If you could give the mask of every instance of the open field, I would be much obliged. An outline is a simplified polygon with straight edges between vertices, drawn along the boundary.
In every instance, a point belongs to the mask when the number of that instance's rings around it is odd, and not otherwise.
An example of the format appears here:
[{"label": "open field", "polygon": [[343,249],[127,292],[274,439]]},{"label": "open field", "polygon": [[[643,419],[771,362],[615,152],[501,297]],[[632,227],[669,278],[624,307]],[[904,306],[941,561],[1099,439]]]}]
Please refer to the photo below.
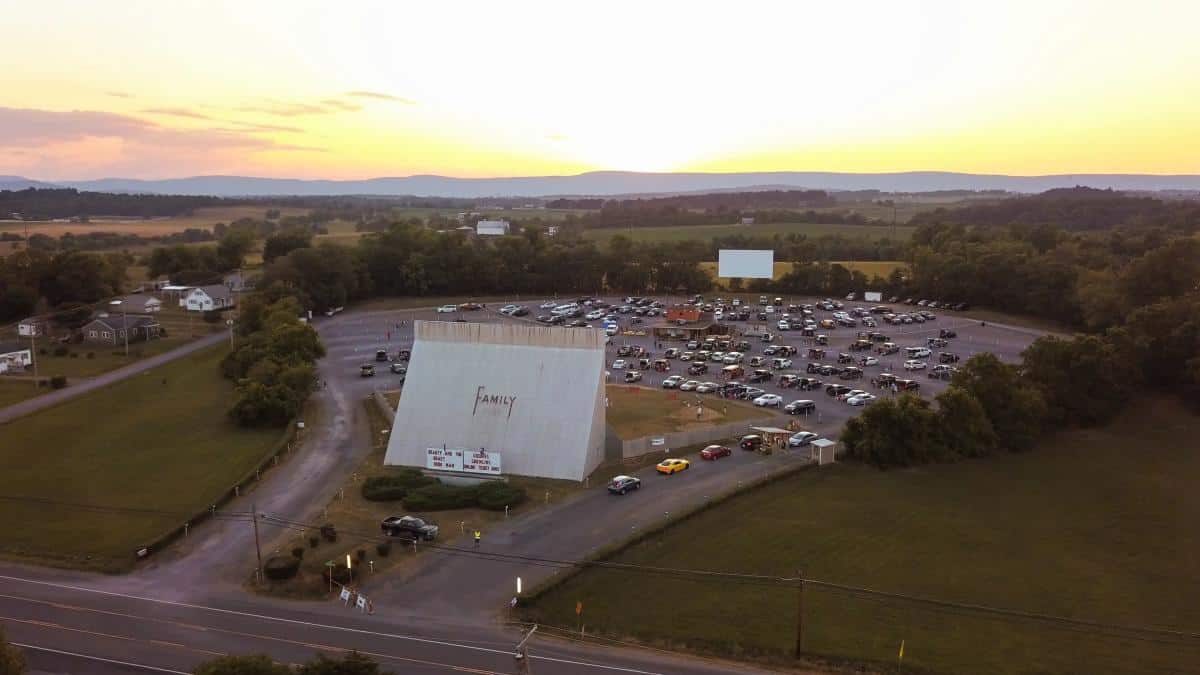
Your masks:
[{"label": "open field", "polygon": [[[278,429],[246,430],[234,426],[225,416],[233,386],[220,376],[217,366],[226,349],[220,347],[203,351],[5,425],[0,453],[0,518],[9,525],[0,553],[41,563],[117,571],[132,566],[135,550],[212,503],[266,455],[283,433]],[[82,504],[155,511],[151,513],[98,511],[69,505]]]},{"label": "open field", "polygon": [[588,229],[583,232],[583,238],[605,244],[615,235],[619,234],[630,238],[636,242],[674,242],[690,240],[708,241],[715,237],[722,237],[735,235],[769,237],[776,235],[801,234],[810,237],[837,235],[850,238],[907,240],[915,228],[902,225],[896,227],[888,226],[794,223],[774,223],[776,224],[745,225],[734,224],[724,225],[672,226],[667,227],[617,228],[598,228]]},{"label": "open field", "polygon": [[[652,434],[670,432],[771,416],[772,411],[757,408],[749,404],[736,401],[717,400],[690,392],[681,392],[634,386],[609,385],[606,390],[609,401],[607,421],[621,438],[628,439],[638,438]],[[701,420],[697,421],[694,408],[685,406],[687,402],[694,402],[702,399],[704,403]],[[622,376],[621,371],[613,371],[614,380]],[[703,381],[704,375],[694,378]]]},{"label": "open field", "polygon": [[265,203],[260,205],[199,208],[192,215],[174,216],[148,219],[95,217],[88,223],[80,223],[45,221],[0,221],[0,231],[8,231],[23,234],[43,234],[57,238],[67,232],[78,234],[91,231],[136,234],[147,237],[160,236],[183,231],[188,228],[210,229],[218,222],[228,223],[246,217],[262,219],[268,209],[279,209],[282,216],[307,214],[308,208],[278,207]]},{"label": "open field", "polygon": [[[69,355],[56,356],[51,352],[36,355],[39,376],[46,378],[56,375],[64,375],[70,379],[95,376],[135,362],[144,358],[162,353],[187,343],[190,339],[170,337],[156,340],[131,342],[129,358],[125,356],[123,343],[116,347],[104,344],[73,344],[68,346]],[[92,354],[93,358],[87,358],[87,354]]]},{"label": "open field", "polygon": [[[1200,632],[1200,588],[1193,580],[1200,558],[1200,492],[1200,443],[1194,433],[1198,419],[1170,398],[1143,401],[1106,429],[1063,432],[1031,452],[886,473],[854,463],[807,471],[719,504],[614,556],[614,562],[671,568],[737,572],[780,578],[798,576],[901,594],[1114,624]],[[904,666],[946,673],[1180,673],[1200,671],[1200,639],[1150,639],[1124,631],[1111,632],[836,590],[809,583],[804,592],[804,649],[817,656],[894,664],[901,641],[905,641]],[[742,583],[727,579],[701,581],[682,575],[593,568],[568,580],[536,601],[533,618],[552,625],[576,627],[575,603],[582,600],[588,630],[657,644],[789,660],[796,634],[797,592],[792,582]],[[730,533],[735,523],[736,538],[712,536],[714,532]]]},{"label": "open field", "polygon": [[47,387],[36,388],[32,380],[18,379],[5,377],[0,379],[0,408],[5,407],[50,391]]},{"label": "open field", "polygon": [[[886,278],[896,269],[905,270],[908,266],[902,261],[832,261],[833,263],[841,265],[851,271],[859,271],[871,278],[878,276]],[[777,280],[790,271],[794,263],[786,261],[775,261],[773,272],[773,279]],[[727,288],[727,284],[722,280],[716,278],[718,262],[702,262],[698,265],[716,279],[716,283],[723,288]]]}]

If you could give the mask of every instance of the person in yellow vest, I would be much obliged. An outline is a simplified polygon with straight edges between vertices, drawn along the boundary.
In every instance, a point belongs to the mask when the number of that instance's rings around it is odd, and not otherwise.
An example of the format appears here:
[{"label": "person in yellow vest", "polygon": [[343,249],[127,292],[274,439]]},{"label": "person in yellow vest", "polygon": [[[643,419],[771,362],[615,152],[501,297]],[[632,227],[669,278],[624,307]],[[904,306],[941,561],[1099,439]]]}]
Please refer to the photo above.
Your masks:
[{"label": "person in yellow vest", "polygon": [[481,531],[477,529],[473,533],[474,547],[478,549],[481,539]]}]

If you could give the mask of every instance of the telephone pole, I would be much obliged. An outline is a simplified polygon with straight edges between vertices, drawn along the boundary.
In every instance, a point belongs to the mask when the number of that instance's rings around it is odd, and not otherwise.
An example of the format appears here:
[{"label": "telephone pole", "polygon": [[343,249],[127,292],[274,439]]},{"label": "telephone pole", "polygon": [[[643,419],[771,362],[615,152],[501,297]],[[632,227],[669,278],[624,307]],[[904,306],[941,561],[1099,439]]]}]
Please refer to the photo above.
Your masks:
[{"label": "telephone pole", "polygon": [[804,617],[803,604],[803,599],[804,583],[802,570],[799,575],[799,579],[797,603],[797,619],[795,649],[795,658],[799,659],[801,657],[803,650],[802,646],[803,642],[803,621]]},{"label": "telephone pole", "polygon": [[252,516],[256,550],[257,560],[257,570],[258,582],[261,583],[263,571],[263,566],[261,552],[256,504],[252,504]]},{"label": "telephone pole", "polygon": [[514,650],[514,658],[516,662],[516,671],[518,675],[530,675],[530,670],[528,654],[526,644],[537,630],[537,625],[535,624],[516,646]]}]

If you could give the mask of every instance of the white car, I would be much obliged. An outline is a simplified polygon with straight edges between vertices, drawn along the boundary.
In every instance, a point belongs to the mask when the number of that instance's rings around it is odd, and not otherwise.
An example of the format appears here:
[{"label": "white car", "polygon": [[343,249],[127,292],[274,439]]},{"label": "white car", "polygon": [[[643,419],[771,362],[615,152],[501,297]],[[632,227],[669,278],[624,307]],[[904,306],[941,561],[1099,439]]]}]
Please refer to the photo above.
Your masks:
[{"label": "white car", "polygon": [[625,359],[618,359],[613,362],[611,369],[616,370],[623,370],[627,368],[627,363]]},{"label": "white car", "polygon": [[877,399],[875,395],[868,393],[863,393],[847,399],[846,403],[852,406],[863,406]]},{"label": "white car", "polygon": [[841,401],[846,402],[853,398],[860,396],[867,393],[863,390],[854,389],[838,396],[837,398]]},{"label": "white car", "polygon": [[814,440],[818,438],[818,434],[808,431],[801,431],[794,434],[789,438],[788,443],[789,447],[801,447],[809,445]]},{"label": "white car", "polygon": [[916,359],[904,361],[903,368],[910,371],[923,370],[927,369],[927,363]]},{"label": "white car", "polygon": [[458,311],[458,305],[449,304],[447,305],[439,306],[436,310],[437,313],[453,313]]},{"label": "white car", "polygon": [[554,301],[547,301],[538,306],[541,309],[552,309],[558,306],[558,303]]},{"label": "white car", "polygon": [[663,380],[662,384],[662,388],[667,389],[677,389],[684,380],[682,376],[674,375],[676,376],[671,376]]},{"label": "white car", "polygon": [[700,383],[695,380],[688,380],[682,383],[677,387],[681,391],[693,391],[697,389]]},{"label": "white car", "polygon": [[608,336],[615,336],[619,331],[619,327],[615,324],[610,324],[605,327],[605,334]]},{"label": "white car", "polygon": [[879,365],[879,361],[877,357],[871,356],[865,356],[859,360],[859,365],[862,367],[876,366]]},{"label": "white car", "polygon": [[703,382],[696,387],[695,391],[698,393],[715,393],[719,389],[719,385],[714,382]]},{"label": "white car", "polygon": [[709,356],[709,360],[712,362],[721,363],[725,357],[725,352],[713,351]]},{"label": "white car", "polygon": [[739,352],[730,352],[725,354],[722,360],[725,365],[732,365],[740,363],[744,360],[744,355]]},{"label": "white car", "polygon": [[777,329],[781,331],[785,331],[790,330],[790,323],[786,320],[781,320],[777,322]]},{"label": "white car", "polygon": [[772,359],[771,365],[772,369],[788,369],[792,367],[792,360],[788,358],[777,357],[777,358]]},{"label": "white car", "polygon": [[686,351],[679,355],[679,360],[687,362],[692,361],[695,355],[692,351]]},{"label": "white car", "polygon": [[605,312],[602,310],[593,310],[585,315],[585,318],[590,321],[595,320],[601,319],[605,316]]},{"label": "white car", "polygon": [[783,402],[782,397],[776,394],[764,394],[752,400],[754,405],[760,407],[779,407]]},{"label": "white car", "polygon": [[498,311],[502,314],[508,315],[515,311],[519,306],[511,303],[500,308]]},{"label": "white car", "polygon": [[910,347],[906,349],[906,354],[908,358],[913,360],[930,357],[932,353],[930,349],[925,347]]}]

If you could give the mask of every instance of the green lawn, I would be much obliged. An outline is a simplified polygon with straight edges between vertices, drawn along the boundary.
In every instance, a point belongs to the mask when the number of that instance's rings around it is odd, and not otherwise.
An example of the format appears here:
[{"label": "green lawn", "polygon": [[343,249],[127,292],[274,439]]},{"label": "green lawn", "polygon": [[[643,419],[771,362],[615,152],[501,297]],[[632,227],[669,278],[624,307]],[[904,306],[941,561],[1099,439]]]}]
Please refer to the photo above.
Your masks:
[{"label": "green lawn", "polygon": [[[56,356],[49,349],[47,354],[36,355],[39,377],[46,378],[56,375],[65,375],[70,380],[98,375],[180,346],[190,341],[184,338],[171,337],[167,338],[130,343],[130,355],[126,358],[123,344],[116,347],[108,345],[86,343],[68,345],[68,355]],[[89,352],[93,357],[88,358]]]},{"label": "green lawn", "polygon": [[886,238],[907,240],[915,228],[903,225],[896,226],[823,224],[797,223],[777,223],[746,226],[733,224],[725,225],[709,225],[627,228],[599,228],[584,230],[583,238],[605,244],[615,235],[620,234],[639,242],[674,242],[688,240],[698,240],[707,241],[715,237],[737,235],[768,237],[793,233],[814,237],[826,235],[838,235],[853,238],[879,239]]},{"label": "green lawn", "polygon": [[[226,412],[233,385],[220,377],[217,366],[226,349],[222,346],[201,352],[0,427],[0,496],[27,497],[73,503],[188,513],[204,508],[253,468],[281,436],[281,430],[241,430],[226,420]],[[0,520],[8,524],[0,552],[41,563],[114,570],[130,567],[136,549],[185,520],[185,516],[120,514],[8,499],[0,501]]]},{"label": "green lawn", "polygon": [[[793,577],[802,569],[806,577],[893,592],[1117,624],[1163,627],[1200,633],[1200,526],[1200,444],[1195,433],[1199,420],[1172,400],[1157,399],[1138,406],[1105,430],[1063,432],[1032,452],[902,471],[883,472],[854,464],[811,470],[737,497],[624,551],[614,559],[624,563]],[[1200,673],[1200,640],[1155,642],[1068,629],[1048,623],[1015,620],[824,590],[809,584],[805,592],[805,649],[821,657],[894,663],[901,640],[906,641],[904,665],[950,673]],[[791,588],[684,579],[680,576],[594,569],[573,577],[541,598],[532,611],[535,619],[553,625],[576,626],[575,602],[582,599],[587,630],[652,642],[736,655],[760,653],[785,661],[794,644],[797,592]]]},{"label": "green lawn", "polygon": [[31,397],[50,391],[47,387],[37,388],[31,380],[6,380],[0,380],[0,408],[17,403]]},{"label": "green lawn", "polygon": [[[841,265],[851,271],[859,271],[871,278],[878,276],[886,279],[894,270],[899,269],[903,271],[907,270],[907,264],[902,261],[831,261],[835,264]],[[721,288],[727,288],[727,280],[723,280],[716,277],[718,266],[718,262],[702,262],[698,265],[710,274]],[[791,271],[794,263],[783,261],[775,261],[773,269],[773,279],[777,280]]]},{"label": "green lawn", "polygon": [[[609,385],[606,390],[609,403],[606,419],[621,438],[632,439],[658,433],[664,433],[745,420],[761,419],[772,415],[769,411],[744,403],[719,399],[713,396],[634,386]],[[693,402],[702,400],[702,421],[696,422],[694,408],[685,407],[685,402]],[[706,381],[707,375],[686,378]],[[614,371],[614,378],[623,377],[619,371]]]}]

